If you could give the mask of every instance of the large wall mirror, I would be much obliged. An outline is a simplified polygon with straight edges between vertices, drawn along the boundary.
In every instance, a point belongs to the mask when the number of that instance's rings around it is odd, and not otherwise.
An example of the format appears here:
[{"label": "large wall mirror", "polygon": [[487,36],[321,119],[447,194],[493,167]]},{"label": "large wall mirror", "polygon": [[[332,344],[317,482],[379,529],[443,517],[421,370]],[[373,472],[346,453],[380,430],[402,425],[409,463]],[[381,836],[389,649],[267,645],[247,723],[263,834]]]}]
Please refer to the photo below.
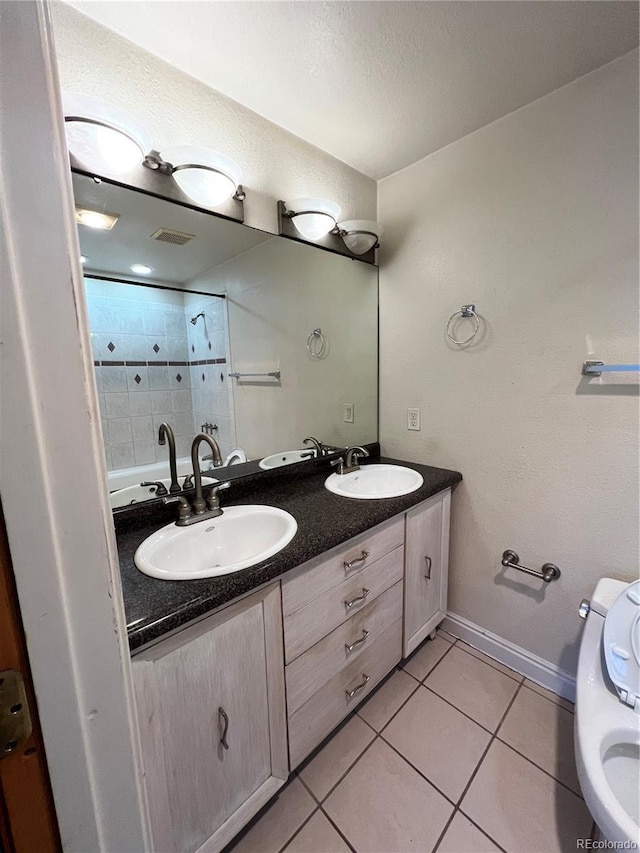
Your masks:
[{"label": "large wall mirror", "polygon": [[[254,470],[308,457],[311,448],[302,441],[312,435],[328,446],[340,447],[377,441],[378,367],[378,274],[373,266],[267,233],[130,188],[76,172],[72,175],[77,211],[89,211],[78,220],[94,361],[110,487],[113,492],[169,476],[167,447],[158,444],[158,428],[164,421],[174,428],[180,475],[190,473],[190,448],[194,435],[205,430],[215,437],[227,466],[224,477],[248,470],[243,461],[255,461]],[[124,503],[156,496],[152,491],[124,494]],[[91,213],[108,214],[110,228],[99,227]],[[123,505],[114,493],[112,505]]]}]

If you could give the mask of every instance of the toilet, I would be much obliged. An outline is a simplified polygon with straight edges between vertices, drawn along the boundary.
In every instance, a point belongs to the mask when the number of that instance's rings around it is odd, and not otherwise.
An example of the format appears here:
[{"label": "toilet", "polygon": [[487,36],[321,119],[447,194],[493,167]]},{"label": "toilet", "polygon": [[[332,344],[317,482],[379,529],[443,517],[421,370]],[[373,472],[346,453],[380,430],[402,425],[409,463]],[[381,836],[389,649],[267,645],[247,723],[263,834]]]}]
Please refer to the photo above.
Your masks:
[{"label": "toilet", "polygon": [[630,847],[640,844],[640,580],[630,584],[603,577],[598,583],[590,602],[584,601],[579,612],[586,620],[580,648],[577,678],[574,733],[578,775],[585,801],[605,840]]}]

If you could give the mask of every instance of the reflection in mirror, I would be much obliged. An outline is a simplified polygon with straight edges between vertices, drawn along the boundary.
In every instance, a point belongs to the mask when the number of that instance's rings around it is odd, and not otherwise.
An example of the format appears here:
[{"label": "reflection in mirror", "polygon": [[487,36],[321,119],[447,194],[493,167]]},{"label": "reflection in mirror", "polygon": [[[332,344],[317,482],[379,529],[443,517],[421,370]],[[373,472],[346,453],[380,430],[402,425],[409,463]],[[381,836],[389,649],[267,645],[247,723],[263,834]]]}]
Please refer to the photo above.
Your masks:
[{"label": "reflection in mirror", "polygon": [[[73,179],[77,207],[118,216],[111,230],[93,229],[79,224],[93,352],[113,507],[159,497],[170,482],[168,446],[158,445],[159,424],[168,423],[174,430],[180,485],[191,472],[190,449],[194,435],[205,430],[216,439],[228,468],[211,469],[211,460],[201,459],[202,470],[218,480],[251,470],[274,467],[315,457],[316,445],[302,441],[312,435],[325,446],[338,447],[377,441],[377,268],[124,187],[75,173]],[[152,270],[142,275],[140,263]]]}]

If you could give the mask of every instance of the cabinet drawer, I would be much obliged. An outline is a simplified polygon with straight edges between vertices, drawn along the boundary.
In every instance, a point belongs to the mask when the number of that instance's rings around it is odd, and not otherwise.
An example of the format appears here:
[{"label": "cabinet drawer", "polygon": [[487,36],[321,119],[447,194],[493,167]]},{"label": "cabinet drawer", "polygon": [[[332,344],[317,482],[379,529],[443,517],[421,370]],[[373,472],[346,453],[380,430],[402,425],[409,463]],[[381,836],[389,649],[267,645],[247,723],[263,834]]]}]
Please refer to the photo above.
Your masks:
[{"label": "cabinet drawer", "polygon": [[[320,688],[343,668],[363,655],[387,629],[403,617],[403,582],[399,581],[341,625],[286,667],[287,702],[289,717],[317,692]],[[351,651],[346,647],[353,644]]]},{"label": "cabinet drawer", "polygon": [[404,548],[400,546],[374,563],[313,600],[284,619],[285,659],[288,664],[352,616],[361,610],[383,592],[403,577]]},{"label": "cabinet drawer", "polygon": [[[330,732],[376,685],[400,660],[402,649],[402,619],[391,626],[357,659],[348,664],[316,693],[289,718],[290,768],[295,768]],[[351,698],[346,694],[363,682],[365,674],[370,678]]]},{"label": "cabinet drawer", "polygon": [[311,600],[359,573],[365,568],[396,548],[404,542],[404,518],[401,516],[390,520],[336,548],[331,552],[308,562],[288,573],[282,582],[283,616],[287,616],[304,606]]}]

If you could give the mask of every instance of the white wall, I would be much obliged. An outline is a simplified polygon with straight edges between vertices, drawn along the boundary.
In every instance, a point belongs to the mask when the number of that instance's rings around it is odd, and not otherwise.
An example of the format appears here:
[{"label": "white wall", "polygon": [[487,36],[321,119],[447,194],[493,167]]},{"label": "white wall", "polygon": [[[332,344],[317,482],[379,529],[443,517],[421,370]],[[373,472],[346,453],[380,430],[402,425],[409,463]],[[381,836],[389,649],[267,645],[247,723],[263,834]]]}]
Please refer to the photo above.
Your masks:
[{"label": "white wall", "polygon": [[[246,190],[245,220],[248,225],[277,233],[276,200],[310,196],[332,198],[341,205],[343,218],[376,218],[376,182],[150,54],[66,5],[54,3],[52,7],[60,77],[63,89],[101,96],[133,114],[149,129],[156,149],[184,143],[202,144],[231,156],[241,166]],[[242,48],[242,37],[238,34],[238,61],[246,61]],[[121,4],[124,15],[127,4]]]},{"label": "white wall", "polygon": [[[587,380],[579,376],[582,361],[594,356],[610,363],[638,363],[638,54],[637,50],[439,151],[379,184],[379,208],[384,229],[381,276],[381,439],[385,453],[460,470],[465,477],[453,500],[450,610],[565,670],[574,670],[580,623],[576,611],[581,598],[589,596],[598,578],[605,575],[631,580],[638,575],[638,374]],[[483,318],[483,336],[466,350],[447,344],[445,330],[448,317],[466,302],[475,302]],[[564,574],[538,594],[541,583],[520,573],[500,571],[500,556],[505,548],[516,549],[525,565],[540,567],[545,560],[557,563]],[[422,408],[422,431],[406,432],[406,407]]]}]

